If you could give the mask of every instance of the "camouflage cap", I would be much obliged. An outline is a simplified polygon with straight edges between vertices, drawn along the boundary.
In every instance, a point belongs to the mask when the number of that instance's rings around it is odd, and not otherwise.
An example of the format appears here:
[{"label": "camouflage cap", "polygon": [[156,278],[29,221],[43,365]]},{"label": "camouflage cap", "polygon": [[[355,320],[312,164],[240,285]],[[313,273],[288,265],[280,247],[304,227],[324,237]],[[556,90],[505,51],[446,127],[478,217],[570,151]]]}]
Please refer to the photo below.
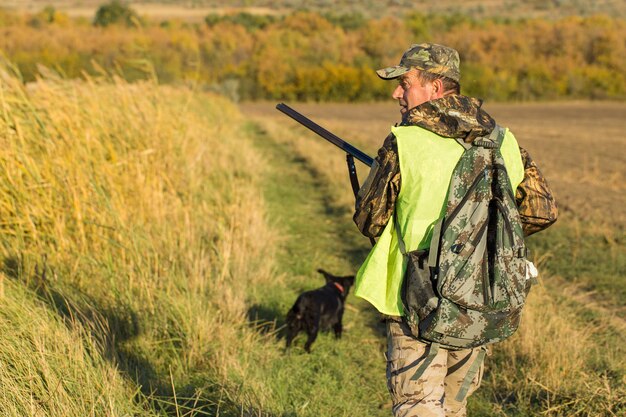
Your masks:
[{"label": "camouflage cap", "polygon": [[455,81],[459,82],[460,78],[460,61],[458,52],[454,49],[443,45],[428,43],[414,44],[403,54],[399,65],[385,68],[376,71],[379,77],[387,80],[396,78],[406,73],[414,68],[447,77]]}]

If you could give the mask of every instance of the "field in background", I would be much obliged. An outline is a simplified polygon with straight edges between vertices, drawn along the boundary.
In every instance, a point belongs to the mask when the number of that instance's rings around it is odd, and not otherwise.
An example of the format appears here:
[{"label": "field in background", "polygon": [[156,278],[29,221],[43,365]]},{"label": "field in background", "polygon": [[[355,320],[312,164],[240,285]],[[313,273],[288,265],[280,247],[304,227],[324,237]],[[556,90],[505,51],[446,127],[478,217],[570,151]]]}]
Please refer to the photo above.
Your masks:
[{"label": "field in background", "polygon": [[[267,7],[237,7],[225,5],[220,7],[198,6],[191,6],[187,3],[143,2],[129,2],[139,15],[158,21],[177,19],[182,21],[199,23],[204,21],[205,17],[210,14],[220,14],[236,13],[244,11],[251,14],[262,15],[275,15],[289,12],[283,9],[275,9]],[[14,10],[37,12],[48,6],[53,6],[57,10],[66,14],[71,17],[80,17],[90,20],[94,17],[99,6],[109,2],[99,0],[78,2],[74,1],[57,0],[41,1],[33,0],[27,1],[0,0],[0,7],[4,7]]]},{"label": "field in background", "polygon": [[[544,17],[553,18],[571,15],[587,15],[603,13],[613,16],[626,16],[626,7],[621,0],[607,0],[591,2],[583,0],[549,1],[535,0],[522,0],[518,1],[502,0],[442,0],[438,2],[406,0],[366,1],[356,0],[336,0],[332,1],[322,0],[297,1],[289,0],[235,0],[231,1],[209,0],[130,0],[126,1],[146,16],[169,18],[177,17],[192,21],[200,20],[198,14],[207,12],[220,13],[244,10],[248,12],[265,14],[282,13],[289,10],[305,8],[321,12],[350,13],[359,12],[369,17],[385,15],[398,15],[417,7],[424,13],[464,14],[479,17],[495,16],[516,18],[523,17]],[[99,5],[107,2],[103,0],[0,0],[0,7],[9,7],[32,11],[51,5],[73,16],[91,16]],[[172,14],[168,16],[165,11]]]}]

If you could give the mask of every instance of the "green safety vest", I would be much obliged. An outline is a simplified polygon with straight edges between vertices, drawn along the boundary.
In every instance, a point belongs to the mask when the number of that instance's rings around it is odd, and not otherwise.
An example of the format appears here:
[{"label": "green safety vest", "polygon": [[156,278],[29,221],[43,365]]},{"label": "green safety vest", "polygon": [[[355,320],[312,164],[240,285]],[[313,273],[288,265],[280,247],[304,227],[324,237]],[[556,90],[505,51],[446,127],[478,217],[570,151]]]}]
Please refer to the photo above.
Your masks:
[{"label": "green safety vest", "polygon": [[[397,140],[401,177],[401,189],[396,201],[396,214],[407,251],[429,248],[433,227],[446,211],[447,192],[453,171],[464,150],[454,139],[443,137],[417,126],[400,126],[391,129]],[[399,250],[393,215],[357,273],[355,285],[355,295],[368,301],[383,314],[398,316],[403,315],[403,310],[400,291],[407,262]],[[514,192],[523,179],[524,169],[517,141],[511,132],[507,129],[501,150]]]}]

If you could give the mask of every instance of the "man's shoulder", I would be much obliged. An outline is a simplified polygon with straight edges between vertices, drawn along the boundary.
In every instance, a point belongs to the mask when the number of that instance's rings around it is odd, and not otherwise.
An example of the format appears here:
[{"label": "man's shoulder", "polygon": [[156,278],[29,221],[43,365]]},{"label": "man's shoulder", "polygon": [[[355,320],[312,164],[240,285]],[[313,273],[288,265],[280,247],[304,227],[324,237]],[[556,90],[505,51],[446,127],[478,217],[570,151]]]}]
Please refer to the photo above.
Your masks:
[{"label": "man's shoulder", "polygon": [[379,149],[378,152],[378,158],[384,158],[388,154],[397,154],[398,150],[397,143],[397,139],[393,132],[390,132]]},{"label": "man's shoulder", "polygon": [[394,133],[392,132],[391,131],[385,139],[382,146],[384,148],[391,149],[395,147],[396,147],[397,150],[397,139]]}]

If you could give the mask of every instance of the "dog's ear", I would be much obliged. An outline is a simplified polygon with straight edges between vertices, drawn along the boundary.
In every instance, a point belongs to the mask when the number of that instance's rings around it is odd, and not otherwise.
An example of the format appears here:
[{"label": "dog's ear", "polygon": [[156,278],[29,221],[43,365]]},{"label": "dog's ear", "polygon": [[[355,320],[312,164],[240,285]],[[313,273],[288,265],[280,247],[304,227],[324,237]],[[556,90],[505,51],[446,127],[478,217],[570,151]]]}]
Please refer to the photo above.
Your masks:
[{"label": "dog's ear", "polygon": [[326,283],[333,281],[335,277],[331,274],[327,272],[320,268],[316,271],[318,272],[324,276]]}]

